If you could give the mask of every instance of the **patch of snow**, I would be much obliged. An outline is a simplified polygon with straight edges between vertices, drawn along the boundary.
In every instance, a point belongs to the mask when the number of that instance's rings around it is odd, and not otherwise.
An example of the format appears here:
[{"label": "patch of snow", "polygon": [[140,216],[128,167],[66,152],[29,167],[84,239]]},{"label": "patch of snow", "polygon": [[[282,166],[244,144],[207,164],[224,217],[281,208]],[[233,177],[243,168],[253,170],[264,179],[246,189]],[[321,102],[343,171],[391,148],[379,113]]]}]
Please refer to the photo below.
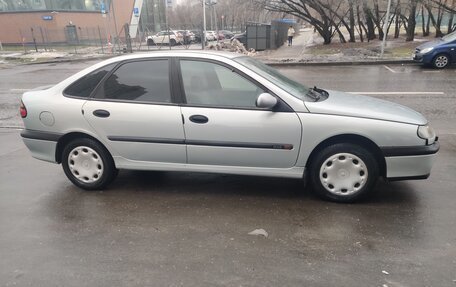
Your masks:
[{"label": "patch of snow", "polygon": [[268,233],[263,229],[256,229],[247,234],[251,235],[255,235],[257,236],[259,235],[263,236],[267,238],[268,237]]}]

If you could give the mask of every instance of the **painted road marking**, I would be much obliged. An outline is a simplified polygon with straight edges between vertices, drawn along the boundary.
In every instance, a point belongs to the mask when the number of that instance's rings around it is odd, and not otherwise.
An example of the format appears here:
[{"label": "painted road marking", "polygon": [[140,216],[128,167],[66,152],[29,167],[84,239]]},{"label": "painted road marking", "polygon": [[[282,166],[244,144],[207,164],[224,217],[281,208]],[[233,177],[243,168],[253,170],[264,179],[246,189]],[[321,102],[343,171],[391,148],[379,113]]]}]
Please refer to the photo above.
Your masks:
[{"label": "painted road marking", "polygon": [[443,92],[347,92],[351,94],[362,95],[445,95],[445,93]]},{"label": "painted road marking", "polygon": [[383,66],[388,70],[393,73],[398,73],[398,72],[391,68],[386,65]]}]

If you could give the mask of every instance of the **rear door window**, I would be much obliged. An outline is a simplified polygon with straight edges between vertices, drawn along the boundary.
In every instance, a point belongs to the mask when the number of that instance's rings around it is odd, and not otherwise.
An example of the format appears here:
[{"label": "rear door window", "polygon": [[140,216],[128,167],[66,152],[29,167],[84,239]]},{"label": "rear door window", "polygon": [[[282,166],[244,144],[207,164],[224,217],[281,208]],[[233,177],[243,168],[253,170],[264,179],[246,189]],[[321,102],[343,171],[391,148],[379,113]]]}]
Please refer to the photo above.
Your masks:
[{"label": "rear door window", "polygon": [[84,76],[72,84],[64,90],[64,94],[71,97],[86,98],[90,96],[93,91],[102,79],[114,68],[117,63],[115,63],[103,67],[92,72]]},{"label": "rear door window", "polygon": [[158,60],[153,60],[129,62],[122,65],[115,72],[114,71],[104,83],[100,93],[97,93],[99,97],[106,99],[126,101],[162,103],[171,103],[171,97],[169,71],[169,64],[167,59],[162,59]]}]

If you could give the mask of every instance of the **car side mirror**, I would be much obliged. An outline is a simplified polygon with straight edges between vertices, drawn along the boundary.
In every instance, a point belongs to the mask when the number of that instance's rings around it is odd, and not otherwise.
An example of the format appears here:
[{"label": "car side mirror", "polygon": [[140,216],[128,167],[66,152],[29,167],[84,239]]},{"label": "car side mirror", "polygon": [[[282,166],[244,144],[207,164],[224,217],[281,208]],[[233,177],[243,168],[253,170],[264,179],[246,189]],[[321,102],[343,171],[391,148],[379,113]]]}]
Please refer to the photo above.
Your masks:
[{"label": "car side mirror", "polygon": [[259,95],[256,101],[256,106],[259,108],[267,109],[271,109],[275,107],[278,103],[278,102],[277,98],[268,93],[263,93]]}]

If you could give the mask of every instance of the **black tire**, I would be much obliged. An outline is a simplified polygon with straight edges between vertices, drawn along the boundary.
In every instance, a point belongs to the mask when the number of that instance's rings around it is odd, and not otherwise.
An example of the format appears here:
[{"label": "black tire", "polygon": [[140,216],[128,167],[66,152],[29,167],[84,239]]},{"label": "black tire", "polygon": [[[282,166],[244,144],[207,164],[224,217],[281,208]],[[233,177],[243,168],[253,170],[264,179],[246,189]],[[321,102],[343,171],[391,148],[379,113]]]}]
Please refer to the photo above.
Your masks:
[{"label": "black tire", "polygon": [[170,39],[170,44],[171,46],[175,46],[177,43],[175,39]]},{"label": "black tire", "polygon": [[348,143],[337,143],[329,146],[323,149],[314,156],[310,165],[309,178],[312,189],[318,196],[326,200],[345,203],[353,202],[362,198],[372,192],[379,176],[379,169],[378,164],[372,153],[360,146]]},{"label": "black tire", "polygon": [[449,55],[443,53],[435,56],[432,62],[432,66],[435,68],[440,69],[446,68],[450,63],[450,59]]},{"label": "black tire", "polygon": [[[65,173],[68,178],[72,183],[81,188],[87,190],[96,190],[103,189],[115,179],[118,173],[113,160],[110,154],[106,148],[98,142],[92,139],[86,138],[79,138],[68,143],[63,150],[62,157],[62,166]],[[84,174],[92,172],[93,178],[84,177]],[[85,156],[79,159],[78,156]],[[79,174],[79,179],[75,174]],[[72,160],[70,157],[70,152],[72,157]]]},{"label": "black tire", "polygon": [[151,46],[155,45],[154,41],[152,39],[148,39],[147,41],[147,45],[150,46]]}]

